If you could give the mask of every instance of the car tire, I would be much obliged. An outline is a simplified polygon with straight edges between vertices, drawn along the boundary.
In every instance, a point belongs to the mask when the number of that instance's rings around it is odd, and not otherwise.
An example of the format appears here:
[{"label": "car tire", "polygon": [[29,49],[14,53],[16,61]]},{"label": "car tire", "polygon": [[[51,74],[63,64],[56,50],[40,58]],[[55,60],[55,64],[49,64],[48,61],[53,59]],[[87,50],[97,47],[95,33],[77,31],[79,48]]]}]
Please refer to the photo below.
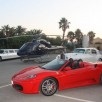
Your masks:
[{"label": "car tire", "polygon": [[102,85],[102,73],[100,76],[100,85]]},{"label": "car tire", "polygon": [[2,57],[0,55],[0,63],[2,61]]},{"label": "car tire", "polygon": [[58,88],[58,84],[57,81],[53,78],[47,78],[43,80],[40,86],[40,91],[43,95],[48,96],[50,96],[54,94],[54,92],[55,94]]}]

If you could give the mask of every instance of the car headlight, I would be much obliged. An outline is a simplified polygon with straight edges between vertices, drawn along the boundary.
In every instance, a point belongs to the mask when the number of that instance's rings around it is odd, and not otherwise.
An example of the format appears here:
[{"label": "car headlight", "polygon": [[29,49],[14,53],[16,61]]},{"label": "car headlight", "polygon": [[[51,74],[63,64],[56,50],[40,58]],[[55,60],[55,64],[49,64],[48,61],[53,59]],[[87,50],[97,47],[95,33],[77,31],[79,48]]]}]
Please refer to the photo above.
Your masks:
[{"label": "car headlight", "polygon": [[27,79],[35,78],[37,76],[34,74],[32,75],[30,75],[25,78]]}]

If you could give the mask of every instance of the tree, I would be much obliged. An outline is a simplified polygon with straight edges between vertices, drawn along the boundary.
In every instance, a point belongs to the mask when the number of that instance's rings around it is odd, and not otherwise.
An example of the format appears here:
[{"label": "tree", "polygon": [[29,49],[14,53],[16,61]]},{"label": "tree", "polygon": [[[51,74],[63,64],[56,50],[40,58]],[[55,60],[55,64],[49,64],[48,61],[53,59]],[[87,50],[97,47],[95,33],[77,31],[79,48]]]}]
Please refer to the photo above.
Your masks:
[{"label": "tree", "polygon": [[74,32],[70,31],[71,32],[68,32],[67,37],[67,39],[68,37],[71,42],[72,44],[74,37],[75,39],[75,35]]},{"label": "tree", "polygon": [[2,32],[5,37],[9,37],[10,36],[9,29],[10,31],[10,26],[8,25],[4,25],[4,27],[3,25],[1,29],[2,31]]},{"label": "tree", "polygon": [[21,35],[25,33],[26,29],[26,28],[21,27],[23,26],[17,26],[16,30],[15,31],[16,35]]},{"label": "tree", "polygon": [[0,38],[4,38],[5,36],[3,32],[4,31],[0,29]]},{"label": "tree", "polygon": [[38,29],[39,30],[35,29],[33,30],[34,32],[34,34],[41,34],[42,32],[42,30]]},{"label": "tree", "polygon": [[63,45],[64,38],[66,29],[69,28],[70,21],[69,23],[66,18],[62,18],[59,23],[59,28],[62,28],[63,33],[62,44]]},{"label": "tree", "polygon": [[9,30],[10,36],[15,36],[15,31],[16,31],[14,27],[11,27]]},{"label": "tree", "polygon": [[0,33],[1,37],[10,37],[15,35],[15,28],[13,27],[8,26],[10,25],[6,25],[2,26]]},{"label": "tree", "polygon": [[77,41],[78,45],[78,47],[82,47],[82,41],[83,35],[80,29],[77,29],[75,32],[75,37]]},{"label": "tree", "polygon": [[27,31],[26,34],[28,35],[32,35],[41,34],[42,32],[42,30],[38,29],[40,30],[34,29],[33,30]]},{"label": "tree", "polygon": [[60,36],[57,36],[55,40],[55,45],[61,45],[61,40]]},{"label": "tree", "polygon": [[89,31],[87,35],[89,36],[89,43],[92,44],[93,42],[94,36],[95,38],[95,33],[93,31]]},{"label": "tree", "polygon": [[44,33],[42,33],[42,30],[38,29],[40,30],[34,29],[29,31],[28,32],[27,30],[26,35],[30,35],[33,36],[33,39],[38,39],[42,37],[43,35],[44,37]]}]

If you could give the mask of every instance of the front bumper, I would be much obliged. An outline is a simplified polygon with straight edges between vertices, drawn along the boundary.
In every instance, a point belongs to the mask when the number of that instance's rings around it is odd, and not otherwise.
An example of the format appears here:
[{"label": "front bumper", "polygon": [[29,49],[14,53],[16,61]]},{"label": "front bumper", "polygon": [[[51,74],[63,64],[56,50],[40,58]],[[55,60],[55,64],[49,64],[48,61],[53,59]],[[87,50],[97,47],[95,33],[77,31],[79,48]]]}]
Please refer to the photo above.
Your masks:
[{"label": "front bumper", "polygon": [[27,94],[39,93],[39,85],[36,80],[34,81],[22,81],[18,80],[20,81],[15,80],[11,80],[11,83],[14,89],[15,88],[17,91]]}]

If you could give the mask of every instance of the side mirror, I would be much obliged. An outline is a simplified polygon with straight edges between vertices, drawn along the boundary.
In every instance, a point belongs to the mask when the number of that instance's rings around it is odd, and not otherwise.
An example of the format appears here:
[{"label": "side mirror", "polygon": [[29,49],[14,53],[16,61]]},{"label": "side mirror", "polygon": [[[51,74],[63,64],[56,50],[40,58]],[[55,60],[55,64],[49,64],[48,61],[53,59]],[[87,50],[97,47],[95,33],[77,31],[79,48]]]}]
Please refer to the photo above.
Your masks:
[{"label": "side mirror", "polygon": [[64,71],[68,71],[72,69],[70,67],[66,67],[62,70]]}]

